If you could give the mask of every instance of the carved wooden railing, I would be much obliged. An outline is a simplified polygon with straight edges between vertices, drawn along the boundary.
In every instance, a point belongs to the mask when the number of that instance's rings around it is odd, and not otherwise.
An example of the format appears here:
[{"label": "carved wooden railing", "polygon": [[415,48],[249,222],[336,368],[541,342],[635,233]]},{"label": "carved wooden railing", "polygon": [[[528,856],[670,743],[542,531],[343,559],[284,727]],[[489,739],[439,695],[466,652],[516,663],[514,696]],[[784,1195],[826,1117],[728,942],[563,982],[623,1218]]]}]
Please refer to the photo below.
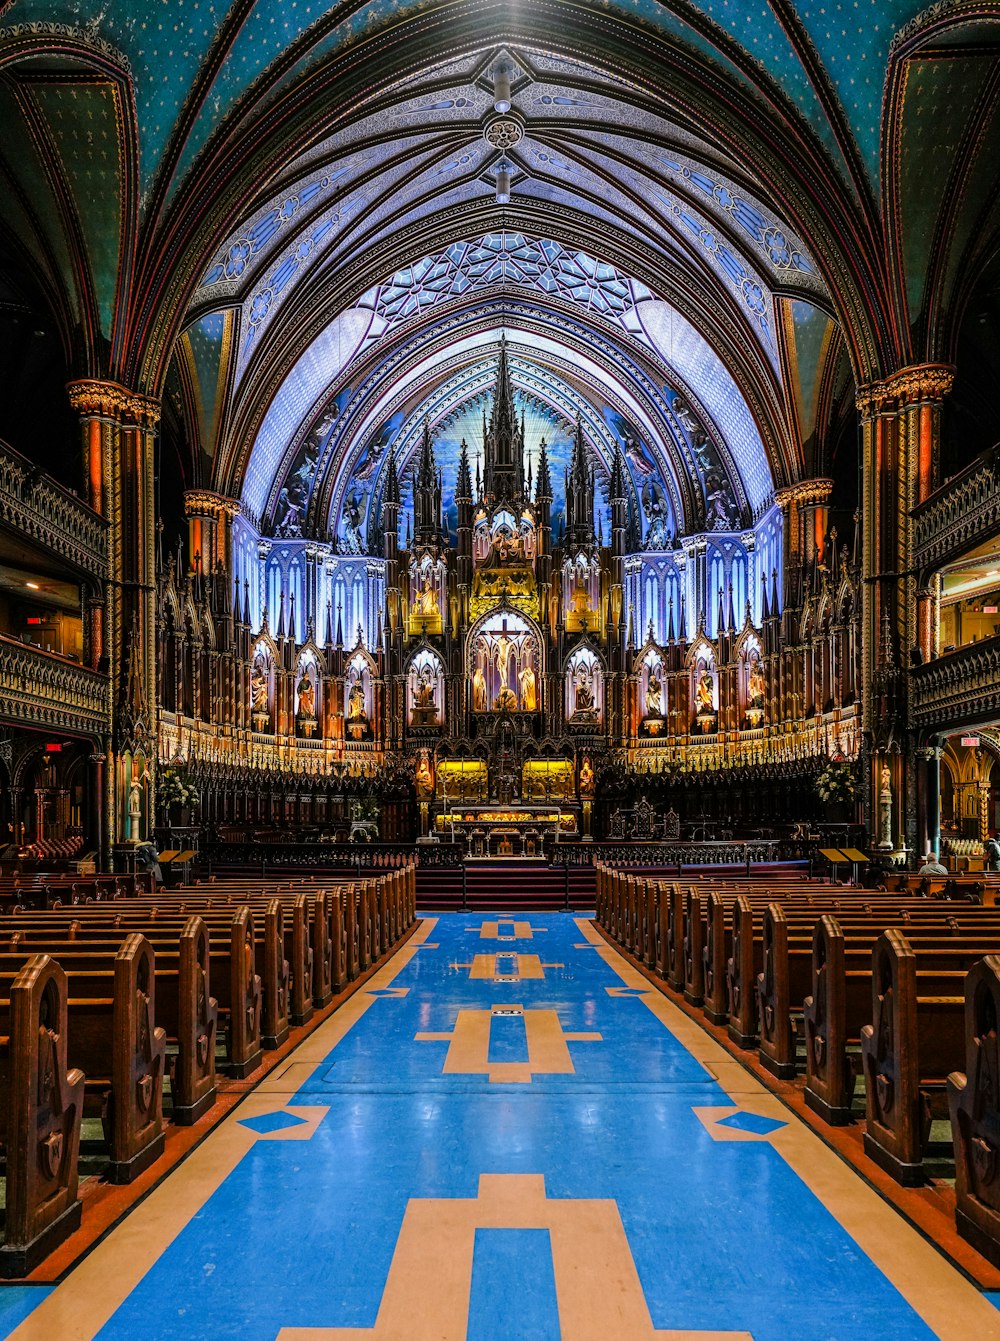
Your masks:
[{"label": "carved wooden railing", "polygon": [[975,642],[911,670],[911,713],[914,724],[927,729],[972,725],[1000,714],[1000,636]]},{"label": "carved wooden railing", "polygon": [[98,673],[60,656],[45,652],[0,634],[0,716],[27,724],[85,734],[104,734],[107,730],[110,707],[110,686],[108,676]]},{"label": "carved wooden railing", "polygon": [[944,484],[912,512],[915,550],[915,567],[924,572],[938,568],[983,542],[1000,535],[1000,447],[995,447],[979,457],[964,470]]},{"label": "carved wooden railing", "polygon": [[43,473],[6,443],[0,441],[0,524],[14,531],[66,561],[79,571],[104,579],[110,576],[108,522],[75,495]]}]

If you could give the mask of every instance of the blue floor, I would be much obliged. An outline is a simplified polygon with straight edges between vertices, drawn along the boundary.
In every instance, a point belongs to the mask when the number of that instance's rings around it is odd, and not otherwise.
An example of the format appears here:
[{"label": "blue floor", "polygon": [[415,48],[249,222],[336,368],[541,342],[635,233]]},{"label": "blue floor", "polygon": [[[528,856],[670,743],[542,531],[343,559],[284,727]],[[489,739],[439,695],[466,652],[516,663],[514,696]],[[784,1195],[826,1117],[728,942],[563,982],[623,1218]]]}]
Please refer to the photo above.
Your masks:
[{"label": "blue floor", "polygon": [[51,1291],[53,1287],[46,1285],[0,1285],[0,1333],[5,1337],[17,1327]]},{"label": "blue floor", "polygon": [[[768,1143],[768,1122],[735,1114],[732,1124],[760,1135],[760,1140],[715,1142],[692,1109],[732,1101],[645,1007],[640,990],[608,995],[622,984],[566,915],[533,916],[534,939],[502,944],[479,939],[482,916],[447,915],[391,985],[408,991],[382,995],[288,1103],[330,1106],[311,1141],[260,1140],[99,1334],[109,1339],[273,1341],[282,1327],[373,1327],[409,1198],[476,1198],[480,1174],[541,1174],[549,1198],[616,1201],[654,1328],[747,1330],[759,1341],[850,1341],[874,1333],[883,1341],[919,1341],[932,1333]],[[476,1231],[467,1341],[502,1337],[554,1341],[559,1332],[551,1246],[546,1229],[485,1229]],[[484,1010],[506,1003],[556,1010],[564,1032],[600,1032],[603,1041],[569,1042],[576,1074],[534,1075],[530,1084],[490,1084],[486,1075],[443,1075],[448,1041],[415,1042],[417,1032],[451,1032],[460,1008]],[[499,951],[541,955],[546,978],[508,982],[469,979],[472,955]],[[495,1016],[489,1033],[489,1061],[508,1064],[528,1057],[524,1020],[517,1016]]]}]

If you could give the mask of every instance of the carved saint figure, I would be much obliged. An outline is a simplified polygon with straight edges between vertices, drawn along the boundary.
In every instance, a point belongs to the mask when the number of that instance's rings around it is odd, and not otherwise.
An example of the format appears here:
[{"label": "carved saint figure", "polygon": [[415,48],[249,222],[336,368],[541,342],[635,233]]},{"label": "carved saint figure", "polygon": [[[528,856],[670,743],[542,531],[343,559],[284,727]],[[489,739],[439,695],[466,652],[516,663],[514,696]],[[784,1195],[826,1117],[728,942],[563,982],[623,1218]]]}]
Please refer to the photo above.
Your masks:
[{"label": "carved saint figure", "polygon": [[435,707],[435,686],[426,667],[420,674],[416,688],[415,699],[415,706],[419,709],[429,709]]},{"label": "carved saint figure", "polygon": [[433,588],[429,572],[425,573],[420,591],[417,600],[417,610],[420,615],[436,616],[440,614],[440,610],[437,595]]},{"label": "carved saint figure", "polygon": [[594,785],[594,771],[590,760],[589,755],[585,754],[581,763],[580,776],[580,794],[587,797],[593,793]]},{"label": "carved saint figure", "polygon": [[432,791],[432,778],[426,751],[421,751],[415,774],[415,783],[418,794],[426,795]]},{"label": "carved saint figure", "polygon": [[703,665],[696,686],[696,700],[698,713],[714,713],[714,678],[708,668]]},{"label": "carved saint figure", "polygon": [[646,716],[651,717],[660,717],[662,713],[662,685],[658,671],[658,666],[652,665],[649,670],[646,693]]},{"label": "carved saint figure", "polygon": [[574,613],[585,614],[591,612],[590,596],[584,579],[579,577],[575,586],[572,598],[572,608]]},{"label": "carved saint figure", "polygon": [[508,711],[512,712],[517,710],[517,701],[514,692],[507,684],[502,685],[496,698],[494,705],[495,710],[500,711]]},{"label": "carved saint figure", "polygon": [[595,698],[593,688],[592,673],[588,667],[582,666],[579,672],[576,686],[575,705],[575,712],[591,712],[595,706]]},{"label": "carved saint figure", "polygon": [[307,668],[297,687],[298,697],[298,718],[315,719],[315,688]]},{"label": "carved saint figure", "polygon": [[752,654],[748,670],[748,702],[751,707],[758,708],[763,708],[765,704],[766,689],[765,680],[760,660],[758,655]]},{"label": "carved saint figure", "polygon": [[485,712],[487,708],[487,694],[485,677],[481,666],[477,665],[473,677],[473,711],[478,712]]},{"label": "carved saint figure", "polygon": [[259,664],[255,664],[251,673],[251,706],[253,714],[268,714],[268,677],[265,671]]},{"label": "carved saint figure", "polygon": [[349,692],[348,701],[348,722],[362,722],[367,720],[365,709],[365,698],[363,685],[360,679],[355,680]]},{"label": "carved saint figure", "polygon": [[521,706],[524,711],[530,712],[535,711],[537,706],[536,685],[535,675],[531,666],[526,664],[518,675],[521,694]]}]

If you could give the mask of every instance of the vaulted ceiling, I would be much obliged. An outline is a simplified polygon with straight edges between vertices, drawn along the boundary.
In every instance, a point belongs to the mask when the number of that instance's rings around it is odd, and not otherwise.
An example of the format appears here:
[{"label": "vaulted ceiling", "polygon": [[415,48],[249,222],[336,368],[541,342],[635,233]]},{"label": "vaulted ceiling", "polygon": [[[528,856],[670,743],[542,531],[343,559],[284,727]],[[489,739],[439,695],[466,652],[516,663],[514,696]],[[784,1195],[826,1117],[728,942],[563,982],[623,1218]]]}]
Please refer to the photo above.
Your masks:
[{"label": "vaulted ceiling", "polygon": [[[186,443],[184,481],[236,494],[266,515],[283,476],[335,407],[357,428],[354,451],[389,418],[435,404],[442,422],[459,409],[439,388],[468,386],[502,328],[521,346],[526,395],[531,361],[549,376],[553,414],[571,384],[583,403],[596,404],[599,390],[662,448],[664,481],[682,499],[698,472],[684,459],[701,433],[727,468],[736,503],[750,516],[773,486],[829,470],[832,445],[854,384],[925,359],[949,361],[969,345],[989,364],[999,334],[993,275],[998,236],[1000,4],[938,3],[925,12],[908,0],[817,3],[765,0],[752,13],[727,1],[446,0],[347,2],[117,0],[0,0],[0,259],[48,308],[71,375],[105,375],[174,403]],[[501,62],[512,69],[511,113],[496,113],[492,73]],[[351,455],[343,442],[323,489],[329,500]],[[511,200],[497,201],[499,164],[510,165]],[[677,396],[696,427],[687,431],[670,409]],[[397,380],[404,372],[413,390],[402,404]]]}]

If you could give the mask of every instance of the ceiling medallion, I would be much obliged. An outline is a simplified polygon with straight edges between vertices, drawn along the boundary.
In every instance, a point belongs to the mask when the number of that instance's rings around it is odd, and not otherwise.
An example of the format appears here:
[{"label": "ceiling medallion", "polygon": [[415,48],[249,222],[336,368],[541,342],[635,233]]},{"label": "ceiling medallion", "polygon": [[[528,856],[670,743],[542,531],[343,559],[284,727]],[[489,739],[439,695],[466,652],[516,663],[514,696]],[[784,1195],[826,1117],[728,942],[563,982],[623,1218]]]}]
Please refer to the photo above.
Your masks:
[{"label": "ceiling medallion", "polygon": [[509,114],[494,117],[486,126],[484,130],[484,136],[489,146],[502,151],[507,151],[517,145],[524,138],[524,128],[520,121]]}]

